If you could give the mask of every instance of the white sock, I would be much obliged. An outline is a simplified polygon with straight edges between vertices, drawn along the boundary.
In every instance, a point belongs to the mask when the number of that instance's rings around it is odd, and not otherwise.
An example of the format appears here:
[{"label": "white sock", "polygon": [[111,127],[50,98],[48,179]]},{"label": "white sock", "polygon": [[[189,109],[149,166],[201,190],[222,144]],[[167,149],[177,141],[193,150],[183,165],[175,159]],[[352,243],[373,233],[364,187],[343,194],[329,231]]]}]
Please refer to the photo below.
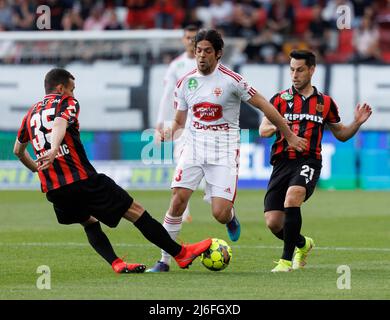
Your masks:
[{"label": "white sock", "polygon": [[182,219],[183,221],[187,220],[188,216],[190,216],[190,212],[189,201],[187,205],[187,206],[182,216]]},{"label": "white sock", "polygon": [[[164,218],[164,222],[163,225],[164,227],[167,231],[172,239],[175,240],[180,232],[182,224],[182,216],[178,217],[174,217],[172,216],[167,212]],[[163,262],[167,264],[170,264],[171,257],[168,253],[163,250],[161,250],[162,255],[161,260]]]}]

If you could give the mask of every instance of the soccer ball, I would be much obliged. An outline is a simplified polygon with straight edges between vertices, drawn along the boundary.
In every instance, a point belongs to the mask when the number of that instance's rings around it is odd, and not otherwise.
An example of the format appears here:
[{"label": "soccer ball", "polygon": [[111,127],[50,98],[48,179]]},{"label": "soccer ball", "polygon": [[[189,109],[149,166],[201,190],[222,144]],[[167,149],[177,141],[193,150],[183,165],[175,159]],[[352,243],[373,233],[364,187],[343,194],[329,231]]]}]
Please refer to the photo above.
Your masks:
[{"label": "soccer ball", "polygon": [[228,245],[226,241],[216,238],[213,238],[212,243],[209,249],[202,253],[200,259],[203,265],[208,269],[212,271],[219,271],[225,269],[228,265],[232,257],[232,248]]}]

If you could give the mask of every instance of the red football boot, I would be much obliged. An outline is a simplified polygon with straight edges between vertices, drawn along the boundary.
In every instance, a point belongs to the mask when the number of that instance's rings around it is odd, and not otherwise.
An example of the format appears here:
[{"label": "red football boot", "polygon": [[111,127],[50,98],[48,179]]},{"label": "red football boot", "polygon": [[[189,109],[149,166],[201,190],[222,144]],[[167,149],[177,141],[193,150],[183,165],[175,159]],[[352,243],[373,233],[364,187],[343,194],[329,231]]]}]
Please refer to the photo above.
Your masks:
[{"label": "red football boot", "polygon": [[195,259],[204,252],[211,246],[212,240],[213,239],[209,238],[194,244],[187,244],[182,246],[182,250],[181,251],[178,255],[174,257],[176,261],[180,268],[188,268]]},{"label": "red football boot", "polygon": [[142,273],[145,271],[146,267],[145,265],[141,264],[129,264],[123,261],[122,259],[118,258],[112,263],[112,267],[115,272],[118,273]]}]

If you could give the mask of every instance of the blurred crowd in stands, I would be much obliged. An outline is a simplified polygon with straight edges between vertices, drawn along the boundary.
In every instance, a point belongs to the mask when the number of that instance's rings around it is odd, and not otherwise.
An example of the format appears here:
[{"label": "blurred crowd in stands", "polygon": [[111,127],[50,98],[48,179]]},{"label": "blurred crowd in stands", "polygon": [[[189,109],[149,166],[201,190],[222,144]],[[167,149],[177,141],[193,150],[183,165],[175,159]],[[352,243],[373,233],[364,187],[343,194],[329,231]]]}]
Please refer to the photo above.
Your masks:
[{"label": "blurred crowd in stands", "polygon": [[[191,24],[206,28],[217,28],[227,37],[239,37],[247,40],[247,44],[242,53],[246,63],[285,63],[288,59],[288,53],[292,49],[311,49],[315,51],[320,62],[361,62],[370,63],[385,62],[390,63],[390,0],[179,0],[104,0],[99,1],[85,0],[0,0],[0,31],[19,31],[36,30],[37,13],[36,8],[40,5],[48,5],[51,9],[51,30],[127,30],[161,28],[166,29],[179,29]],[[351,22],[350,29],[340,29],[337,22],[341,14],[345,14],[345,7],[350,14]],[[348,18],[344,22],[348,23]]]}]

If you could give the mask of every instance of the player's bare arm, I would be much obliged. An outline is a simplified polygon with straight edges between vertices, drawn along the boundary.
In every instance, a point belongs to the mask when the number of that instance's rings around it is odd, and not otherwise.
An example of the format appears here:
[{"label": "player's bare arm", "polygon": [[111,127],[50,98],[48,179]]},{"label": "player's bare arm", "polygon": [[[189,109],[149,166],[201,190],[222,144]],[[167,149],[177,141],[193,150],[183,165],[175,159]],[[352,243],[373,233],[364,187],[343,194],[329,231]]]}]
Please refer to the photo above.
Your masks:
[{"label": "player's bare arm", "polygon": [[352,123],[348,125],[344,125],[343,123],[328,123],[329,128],[337,139],[344,142],[348,140],[354,136],[359,129],[362,124],[368,120],[372,113],[372,108],[368,104],[364,103],[362,105],[358,104],[355,109],[354,115],[354,119]]},{"label": "player's bare arm", "polygon": [[270,121],[264,116],[259,127],[259,135],[262,137],[270,137],[277,131],[277,127],[274,125],[273,125],[271,121]]},{"label": "player's bare arm", "polygon": [[261,110],[269,120],[272,123],[282,132],[289,145],[298,151],[302,151],[306,149],[307,145],[307,140],[299,137],[292,132],[286,123],[284,119],[278,112],[263,96],[258,93],[256,93],[252,98],[247,101],[255,107]]},{"label": "player's bare arm", "polygon": [[181,110],[177,110],[176,113],[175,117],[173,121],[172,128],[169,128],[165,130],[163,136],[161,137],[161,141],[168,141],[177,139],[181,134],[185,126],[188,111],[186,109],[185,111]]},{"label": "player's bare arm", "polygon": [[35,161],[38,163],[38,171],[44,170],[48,168],[53,162],[59,150],[60,145],[63,140],[64,139],[68,123],[65,119],[59,117],[55,118],[52,130],[51,143],[51,147],[50,151]]},{"label": "player's bare arm", "polygon": [[36,163],[31,157],[27,150],[28,142],[26,143],[20,143],[18,139],[16,139],[13,152],[26,167],[33,172],[37,172],[38,171],[38,167]]},{"label": "player's bare arm", "polygon": [[[275,125],[264,116],[261,123],[259,127],[259,135],[264,138],[271,137],[278,129]],[[285,120],[286,124],[290,124],[291,122],[286,119]]]}]

